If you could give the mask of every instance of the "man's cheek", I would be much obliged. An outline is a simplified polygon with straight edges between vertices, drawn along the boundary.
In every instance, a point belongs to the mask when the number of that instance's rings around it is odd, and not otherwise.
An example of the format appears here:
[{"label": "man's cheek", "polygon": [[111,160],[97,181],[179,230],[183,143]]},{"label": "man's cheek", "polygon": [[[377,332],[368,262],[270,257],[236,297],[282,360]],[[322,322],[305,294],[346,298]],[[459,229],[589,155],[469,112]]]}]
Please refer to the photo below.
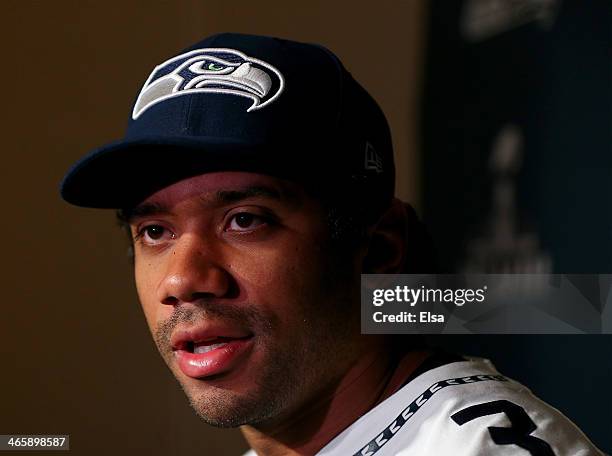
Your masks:
[{"label": "man's cheek", "polygon": [[[161,310],[161,306],[157,304],[156,299],[154,299],[154,289],[147,276],[136,270],[135,273],[135,282],[138,298],[141,306],[148,326],[152,331],[157,325],[158,317],[157,313]],[[169,306],[162,306],[164,307],[171,307]]]},{"label": "man's cheek", "polygon": [[281,287],[293,278],[294,274],[302,269],[296,266],[301,256],[293,254],[297,252],[280,248],[274,249],[253,249],[246,252],[240,252],[228,262],[228,273],[234,276],[237,281],[255,288],[264,288],[271,292]]}]

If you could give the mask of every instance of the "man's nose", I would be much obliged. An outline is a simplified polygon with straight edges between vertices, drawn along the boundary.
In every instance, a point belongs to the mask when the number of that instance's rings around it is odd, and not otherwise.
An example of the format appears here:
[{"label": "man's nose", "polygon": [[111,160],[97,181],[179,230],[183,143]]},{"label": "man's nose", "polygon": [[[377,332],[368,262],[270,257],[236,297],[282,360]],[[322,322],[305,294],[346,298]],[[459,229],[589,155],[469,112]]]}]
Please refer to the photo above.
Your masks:
[{"label": "man's nose", "polygon": [[165,272],[158,289],[159,302],[170,305],[196,301],[200,299],[226,297],[230,291],[232,278],[221,262],[221,255],[196,235],[184,235],[174,244],[172,252],[168,252],[168,259]]}]

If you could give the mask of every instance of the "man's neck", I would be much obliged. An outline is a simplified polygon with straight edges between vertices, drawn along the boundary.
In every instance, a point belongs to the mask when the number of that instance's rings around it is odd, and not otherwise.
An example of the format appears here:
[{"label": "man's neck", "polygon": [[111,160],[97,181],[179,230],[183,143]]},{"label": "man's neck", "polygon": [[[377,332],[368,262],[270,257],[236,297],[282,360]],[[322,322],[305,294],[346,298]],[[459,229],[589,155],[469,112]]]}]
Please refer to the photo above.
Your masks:
[{"label": "man's neck", "polygon": [[337,435],[380,402],[397,390],[404,380],[427,356],[427,352],[412,352],[405,355],[398,367],[398,360],[389,354],[389,350],[378,350],[361,357],[346,373],[334,389],[319,400],[302,409],[298,414],[271,429],[243,425],[241,429],[250,446],[260,456],[314,455]]}]

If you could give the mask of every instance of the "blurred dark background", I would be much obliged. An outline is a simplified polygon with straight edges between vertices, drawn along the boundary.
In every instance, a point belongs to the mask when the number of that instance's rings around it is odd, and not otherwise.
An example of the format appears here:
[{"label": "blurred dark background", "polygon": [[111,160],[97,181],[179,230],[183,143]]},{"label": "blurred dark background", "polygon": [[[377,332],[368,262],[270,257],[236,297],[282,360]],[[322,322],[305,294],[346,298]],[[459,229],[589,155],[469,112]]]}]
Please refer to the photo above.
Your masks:
[{"label": "blurred dark background", "polygon": [[[417,207],[433,232],[446,271],[543,272],[612,272],[611,178],[611,3],[607,1],[495,0],[286,2],[267,0],[257,2],[165,1],[104,2],[3,1],[2,130],[4,134],[2,188],[5,211],[5,260],[1,269],[5,300],[0,321],[2,360],[0,434],[70,434],[72,454],[238,455],[247,448],[238,431],[208,428],[192,413],[181,391],[155,350],[136,299],[124,238],[115,224],[113,212],[79,209],[63,204],[56,187],[67,167],[89,149],[121,136],[133,98],[153,66],[204,36],[221,31],[267,34],[323,44],[336,51],[347,67],[380,103],[392,127],[398,174],[397,194]],[[612,448],[612,336],[444,336],[433,342],[465,353],[490,357],[502,372],[527,384],[534,392],[573,419],[597,445],[609,452]]]},{"label": "blurred dark background", "polygon": [[[428,3],[428,22],[422,97],[421,137],[423,214],[438,249],[442,270],[450,272],[526,273],[612,273],[612,116],[612,3],[607,1],[441,0]],[[520,335],[472,336],[437,336],[430,339],[445,348],[491,358],[500,370],[525,384],[539,396],[572,418],[595,443],[608,452],[612,450],[612,397],[601,386],[612,384],[612,335]],[[611,306],[612,296],[602,298]]]}]

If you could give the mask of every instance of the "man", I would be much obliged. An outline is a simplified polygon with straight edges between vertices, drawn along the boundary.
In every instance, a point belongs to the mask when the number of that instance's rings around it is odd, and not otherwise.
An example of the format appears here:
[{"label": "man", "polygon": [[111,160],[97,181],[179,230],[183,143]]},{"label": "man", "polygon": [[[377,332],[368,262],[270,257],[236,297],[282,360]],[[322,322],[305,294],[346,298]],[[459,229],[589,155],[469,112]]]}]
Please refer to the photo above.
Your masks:
[{"label": "man", "polygon": [[125,139],[96,150],[76,164],[63,180],[62,195],[67,201],[80,206],[117,209],[133,240],[135,276],[138,294],[159,352],[181,385],[198,415],[213,426],[240,427],[256,455],[394,455],[398,454],[457,455],[495,454],[506,455],[601,454],[565,416],[534,398],[524,387],[498,374],[489,362],[433,353],[410,339],[360,335],[360,273],[396,273],[413,270],[420,240],[407,234],[419,229],[412,213],[393,196],[394,180],[393,152],[387,123],[379,107],[330,51],[318,46],[259,36],[227,34],[212,36],[155,67],[135,101]]}]

